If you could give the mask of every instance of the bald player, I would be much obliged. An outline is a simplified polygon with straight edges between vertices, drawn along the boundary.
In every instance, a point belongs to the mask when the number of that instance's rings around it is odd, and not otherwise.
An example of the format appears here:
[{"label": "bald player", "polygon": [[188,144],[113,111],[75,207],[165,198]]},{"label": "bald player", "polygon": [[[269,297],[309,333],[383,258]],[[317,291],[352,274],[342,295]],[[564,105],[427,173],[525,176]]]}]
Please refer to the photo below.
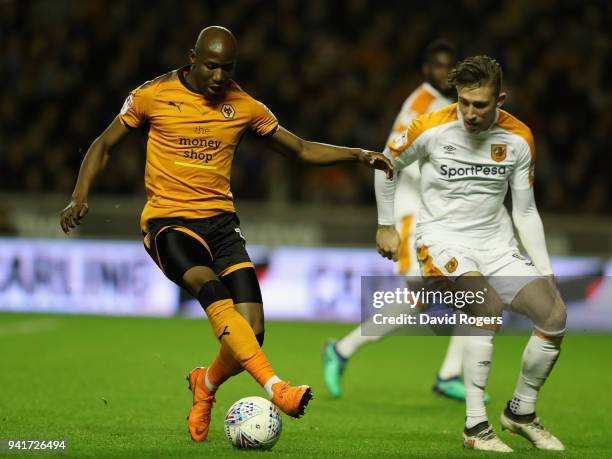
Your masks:
[{"label": "bald player", "polygon": [[261,293],[253,265],[246,251],[230,189],[230,172],[233,156],[243,134],[248,130],[263,138],[271,149],[312,164],[358,161],[391,174],[390,162],[380,154],[356,148],[348,148],[306,141],[280,126],[274,115],[262,104],[249,95],[232,79],[237,56],[237,42],[230,30],[214,26],[203,29],[189,55],[190,64],[144,83],[129,94],[119,114],[89,148],[83,160],[71,201],[61,213],[61,226],[65,234],[81,223],[88,211],[88,194],[94,179],[105,167],[111,149],[133,130],[146,125],[148,129],[145,181],[147,201],[141,216],[141,227],[146,250],[168,278],[188,291],[200,302],[221,345],[218,355],[208,367],[195,367],[187,377],[193,400],[188,422],[191,439],[202,442],[208,434],[215,393],[221,384],[244,369],[265,389],[274,404],[289,416],[300,417],[313,395],[308,385],[293,387],[276,375],[261,348],[264,340],[264,317]]}]

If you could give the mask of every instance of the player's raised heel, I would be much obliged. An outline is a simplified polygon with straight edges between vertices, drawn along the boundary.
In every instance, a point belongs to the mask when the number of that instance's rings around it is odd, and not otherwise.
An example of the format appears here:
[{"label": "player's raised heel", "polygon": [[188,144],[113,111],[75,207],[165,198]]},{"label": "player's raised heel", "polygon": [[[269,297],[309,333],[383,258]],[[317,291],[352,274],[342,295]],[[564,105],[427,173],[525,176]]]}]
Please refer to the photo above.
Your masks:
[{"label": "player's raised heel", "polygon": [[307,389],[302,396],[302,397],[299,404],[298,411],[298,417],[303,416],[305,412],[305,409],[309,402],[314,399],[312,391],[310,387],[307,388]]},{"label": "player's raised heel", "polygon": [[205,377],[207,369],[203,367],[196,367],[189,372],[187,378],[189,390],[193,393],[193,400],[191,409],[188,418],[188,427],[192,440],[197,441],[203,441],[207,438],[210,424],[212,407],[215,402],[214,393],[209,392],[205,385]]},{"label": "player's raised heel", "polygon": [[271,401],[282,411],[291,417],[298,418],[304,415],[306,406],[313,398],[312,390],[310,386],[304,385],[292,387],[287,382],[281,381],[271,386],[273,394]]},{"label": "player's raised heel", "polygon": [[[196,384],[197,380],[200,376],[204,377],[205,374],[207,369],[204,367],[194,367],[188,374],[185,379],[187,380],[188,384],[188,389],[193,392],[195,389]],[[202,378],[202,382],[203,384],[203,380]]]},{"label": "player's raised heel", "polygon": [[463,444],[464,448],[484,451],[497,452],[512,452],[514,451],[499,438],[489,423],[486,421],[468,429],[464,429],[463,438]]},{"label": "player's raised heel", "polygon": [[[461,401],[465,401],[465,387],[464,382],[460,375],[444,379],[437,376],[431,391],[446,398]],[[485,403],[489,403],[491,399],[490,395],[485,393],[484,398]]]},{"label": "player's raised heel", "polygon": [[534,413],[528,416],[524,416],[514,415],[507,406],[500,418],[502,430],[507,430],[512,433],[522,436],[528,440],[538,449],[553,451],[561,451],[565,450],[563,443],[550,432],[544,428],[539,419]]}]

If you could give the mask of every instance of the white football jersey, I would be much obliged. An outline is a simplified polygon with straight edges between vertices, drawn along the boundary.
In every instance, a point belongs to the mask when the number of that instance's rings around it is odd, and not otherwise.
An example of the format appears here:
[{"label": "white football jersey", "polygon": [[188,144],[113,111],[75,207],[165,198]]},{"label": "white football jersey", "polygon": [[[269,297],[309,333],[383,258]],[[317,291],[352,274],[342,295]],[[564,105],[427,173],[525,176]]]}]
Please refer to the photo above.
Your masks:
[{"label": "white football jersey", "polygon": [[417,238],[422,234],[450,237],[456,241],[461,241],[494,243],[501,240],[507,242],[510,233],[508,226],[510,219],[503,203],[509,183],[513,189],[527,189],[533,185],[534,149],[533,137],[528,127],[507,112],[498,109],[495,122],[489,129],[477,134],[469,133],[465,128],[456,103],[415,119],[408,129],[388,144],[397,168],[401,168],[418,161],[421,174],[421,191],[422,201],[417,222]]},{"label": "white football jersey", "polygon": [[[454,102],[451,98],[445,97],[429,83],[425,82],[415,89],[404,102],[395,120],[387,141],[388,143],[408,128],[413,120],[419,116],[437,110]],[[418,164],[412,164],[401,171],[396,187],[395,202],[395,218],[398,223],[402,221],[405,216],[412,215],[416,216],[420,199],[420,175]]]}]

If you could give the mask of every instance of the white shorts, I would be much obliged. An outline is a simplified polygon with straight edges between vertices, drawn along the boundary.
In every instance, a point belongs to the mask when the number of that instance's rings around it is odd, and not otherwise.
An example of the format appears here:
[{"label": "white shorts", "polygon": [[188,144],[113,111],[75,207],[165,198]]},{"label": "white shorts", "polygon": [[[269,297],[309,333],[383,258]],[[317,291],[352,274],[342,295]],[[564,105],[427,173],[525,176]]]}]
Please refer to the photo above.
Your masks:
[{"label": "white shorts", "polygon": [[521,254],[516,245],[501,242],[495,245],[490,244],[483,246],[482,241],[452,243],[450,240],[428,236],[419,236],[416,242],[421,273],[423,277],[434,276],[444,276],[452,279],[472,271],[479,272],[488,278],[489,284],[497,291],[505,306],[509,306],[519,291],[527,284],[537,278],[543,277],[533,264],[530,259]]}]

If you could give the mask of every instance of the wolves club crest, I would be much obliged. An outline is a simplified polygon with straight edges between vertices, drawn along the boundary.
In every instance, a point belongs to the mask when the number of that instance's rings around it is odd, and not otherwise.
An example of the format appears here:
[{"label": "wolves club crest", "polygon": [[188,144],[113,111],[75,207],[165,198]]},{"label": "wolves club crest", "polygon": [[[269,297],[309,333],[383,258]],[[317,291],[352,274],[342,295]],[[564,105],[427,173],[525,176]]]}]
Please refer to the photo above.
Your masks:
[{"label": "wolves club crest", "polygon": [[233,119],[235,114],[235,110],[233,106],[230,104],[223,104],[221,108],[221,112],[226,119]]},{"label": "wolves club crest", "polygon": [[503,161],[506,158],[507,150],[506,144],[492,144],[491,147],[491,157],[494,161],[499,162]]}]

